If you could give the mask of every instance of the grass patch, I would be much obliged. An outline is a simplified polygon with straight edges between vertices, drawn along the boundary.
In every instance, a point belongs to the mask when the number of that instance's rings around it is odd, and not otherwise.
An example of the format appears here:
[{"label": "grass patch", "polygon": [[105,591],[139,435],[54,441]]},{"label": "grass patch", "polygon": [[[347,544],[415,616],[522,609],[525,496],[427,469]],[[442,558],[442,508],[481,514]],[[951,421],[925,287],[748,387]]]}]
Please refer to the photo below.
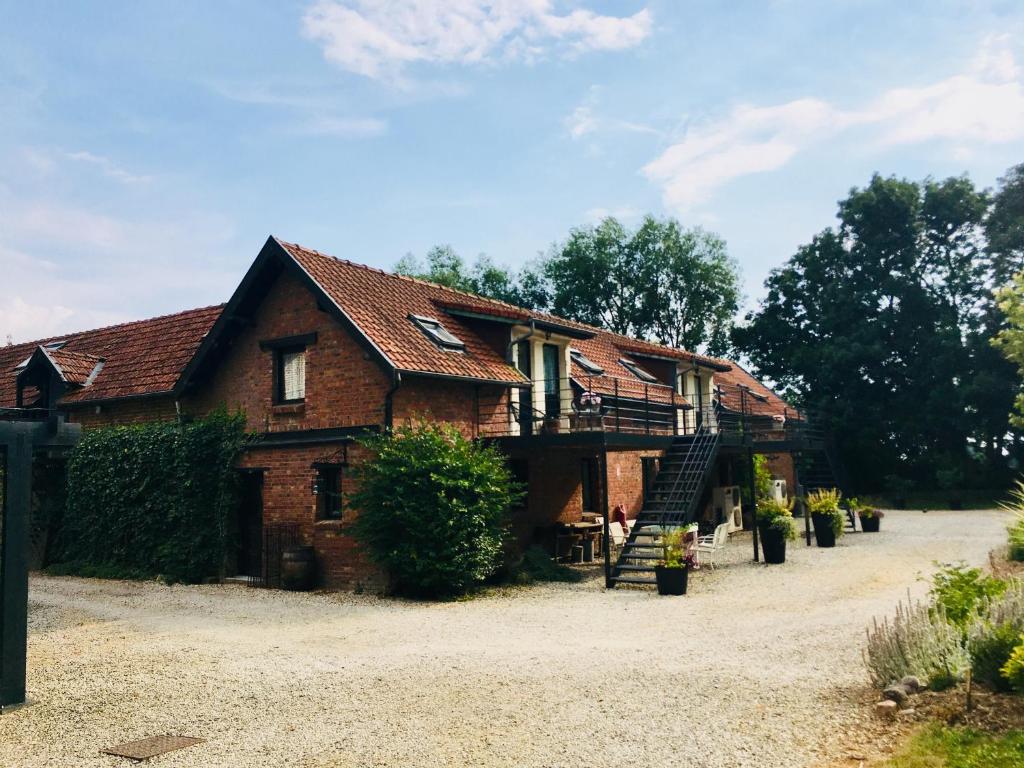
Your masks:
[{"label": "grass patch", "polygon": [[951,728],[934,724],[919,732],[886,764],[887,768],[1018,768],[1024,764],[1024,731],[1015,730],[1002,735],[994,736],[966,728]]}]

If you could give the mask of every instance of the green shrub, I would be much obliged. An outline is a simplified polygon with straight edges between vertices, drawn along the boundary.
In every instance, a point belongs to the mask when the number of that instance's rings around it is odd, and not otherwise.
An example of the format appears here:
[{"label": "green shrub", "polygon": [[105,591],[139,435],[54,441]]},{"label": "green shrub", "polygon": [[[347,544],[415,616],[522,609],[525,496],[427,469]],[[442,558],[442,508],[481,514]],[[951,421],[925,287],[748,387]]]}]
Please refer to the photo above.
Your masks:
[{"label": "green shrub", "polygon": [[940,568],[933,578],[933,585],[930,593],[935,603],[941,607],[947,619],[960,628],[964,630],[982,600],[1000,595],[1007,589],[1008,582],[983,574],[979,568],[969,568],[963,563],[953,565],[946,565]]},{"label": "green shrub", "polygon": [[828,490],[822,489],[814,491],[807,495],[806,500],[807,511],[813,515],[825,515],[830,517],[830,524],[837,539],[845,533],[846,517],[840,506],[841,493],[835,488]]},{"label": "green shrub", "polygon": [[987,623],[982,631],[974,633],[969,637],[967,647],[972,659],[972,673],[974,680],[988,685],[997,690],[1009,690],[1009,685],[1001,673],[1020,641],[1021,631],[1009,623],[994,626]]},{"label": "green shrub", "polygon": [[1013,690],[1024,693],[1024,635],[1018,637],[1018,643],[1014,648],[1008,660],[1001,670],[1001,674],[1003,678]]},{"label": "green shrub", "polygon": [[758,524],[782,532],[787,540],[794,540],[796,536],[796,527],[792,515],[792,502],[785,504],[773,499],[762,499],[757,502],[756,517]]},{"label": "green shrub", "polygon": [[71,453],[68,464],[68,503],[57,533],[55,561],[70,573],[135,577],[160,577],[167,581],[197,582],[221,572],[231,535],[231,520],[236,507],[236,459],[245,441],[244,417],[221,412],[189,424],[155,423],[88,430]]},{"label": "green shrub", "polygon": [[914,734],[885,765],[890,768],[1019,768],[1024,750],[1024,731],[1012,730],[1004,734],[994,735],[970,729],[950,728],[938,723],[932,723]]},{"label": "green shrub", "polygon": [[363,440],[375,456],[354,469],[358,490],[348,498],[359,513],[352,526],[353,533],[366,547],[371,558],[387,570],[394,592],[421,597],[448,597],[464,593],[492,576],[501,565],[508,511],[522,494],[506,466],[506,458],[495,448],[467,440],[451,425],[424,424],[396,429],[393,433]]}]

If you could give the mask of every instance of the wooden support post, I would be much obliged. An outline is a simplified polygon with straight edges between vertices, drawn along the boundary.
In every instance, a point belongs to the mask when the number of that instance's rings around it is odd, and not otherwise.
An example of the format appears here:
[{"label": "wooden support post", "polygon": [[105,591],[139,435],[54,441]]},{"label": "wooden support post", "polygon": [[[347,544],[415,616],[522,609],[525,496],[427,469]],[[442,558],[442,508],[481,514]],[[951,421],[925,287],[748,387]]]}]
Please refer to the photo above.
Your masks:
[{"label": "wooden support post", "polygon": [[26,677],[28,580],[27,560],[29,544],[28,521],[31,497],[32,444],[28,433],[23,432],[15,435],[8,443],[5,452],[5,475],[0,560],[0,679],[0,707],[20,704],[25,701]]},{"label": "wooden support post", "polygon": [[754,454],[753,451],[748,449],[748,486],[751,500],[752,516],[752,535],[754,562],[759,562],[759,541],[757,521],[757,505]]},{"label": "wooden support post", "polygon": [[606,588],[612,588],[614,584],[612,577],[610,529],[610,513],[608,487],[607,452],[607,447],[602,445],[599,457],[599,470],[601,481],[601,505],[603,517],[603,528],[604,542],[603,551]]}]

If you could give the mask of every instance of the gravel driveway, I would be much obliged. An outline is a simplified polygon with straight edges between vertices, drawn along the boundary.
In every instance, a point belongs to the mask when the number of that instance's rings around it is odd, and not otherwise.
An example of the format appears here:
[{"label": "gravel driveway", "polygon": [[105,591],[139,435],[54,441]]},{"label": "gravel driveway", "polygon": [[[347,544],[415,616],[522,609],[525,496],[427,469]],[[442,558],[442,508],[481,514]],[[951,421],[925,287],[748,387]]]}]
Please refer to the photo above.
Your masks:
[{"label": "gravel driveway", "polygon": [[600,580],[507,591],[460,603],[422,604],[343,594],[300,595],[230,586],[187,587],[37,576],[31,583],[29,693],[35,704],[0,716],[0,766],[116,766],[130,761],[98,754],[99,748],[165,732],[203,737],[206,743],[148,761],[157,766],[696,766],[811,766],[837,755],[830,735],[869,715],[855,704],[867,684],[859,652],[865,624],[889,612],[908,589],[920,595],[935,560],[983,563],[989,550],[1003,541],[1006,516],[999,512],[889,512],[881,533],[848,535],[831,551],[791,543],[787,565],[768,567],[751,564],[749,538],[734,538],[723,568],[693,574],[686,598],[658,598],[652,591],[622,588],[606,593]]}]

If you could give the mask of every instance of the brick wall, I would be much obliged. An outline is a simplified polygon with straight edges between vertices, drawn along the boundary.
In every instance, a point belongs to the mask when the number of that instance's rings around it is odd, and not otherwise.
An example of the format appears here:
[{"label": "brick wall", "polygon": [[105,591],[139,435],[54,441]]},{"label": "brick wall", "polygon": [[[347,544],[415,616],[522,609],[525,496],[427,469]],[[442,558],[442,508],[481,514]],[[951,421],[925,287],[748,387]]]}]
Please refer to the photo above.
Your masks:
[{"label": "brick wall", "polygon": [[[246,452],[240,463],[242,468],[263,469],[263,521],[265,526],[277,523],[299,523],[303,543],[315,548],[321,585],[331,589],[382,588],[385,584],[384,574],[365,556],[354,538],[346,532],[347,525],[358,515],[356,510],[345,508],[341,520],[318,520],[317,497],[312,494],[312,486],[317,473],[312,466],[317,461],[336,461],[341,443],[322,446],[257,448]],[[353,465],[365,459],[365,450],[356,443],[347,447],[348,462]],[[355,489],[348,469],[342,469],[342,491],[348,493]]]},{"label": "brick wall", "polygon": [[[547,528],[561,522],[579,521],[582,516],[582,461],[586,458],[599,458],[598,448],[563,446],[548,446],[526,453],[512,452],[512,458],[526,461],[529,474],[527,508],[514,511],[512,523],[513,533],[520,542],[530,542],[538,528]],[[608,499],[610,509],[620,503],[626,506],[628,518],[633,519],[641,509],[643,497],[641,457],[654,457],[664,455],[660,450],[616,451],[607,453],[608,471]],[[596,487],[598,505],[602,499],[599,475]]]},{"label": "brick wall", "polygon": [[[385,395],[391,385],[390,378],[349,331],[341,326],[331,315],[318,309],[315,299],[308,289],[289,273],[283,273],[270,290],[259,308],[254,324],[241,333],[209,382],[198,395],[188,399],[187,406],[191,412],[204,413],[224,403],[230,410],[241,409],[246,413],[249,427],[257,432],[329,428],[383,423]],[[305,402],[295,405],[273,405],[274,352],[260,349],[260,341],[311,333],[317,332],[317,341],[306,349]]]},{"label": "brick wall", "polygon": [[134,424],[155,421],[167,421],[177,419],[173,397],[167,396],[135,399],[98,404],[91,404],[61,409],[67,414],[67,421],[80,424],[86,429],[102,426]]}]

